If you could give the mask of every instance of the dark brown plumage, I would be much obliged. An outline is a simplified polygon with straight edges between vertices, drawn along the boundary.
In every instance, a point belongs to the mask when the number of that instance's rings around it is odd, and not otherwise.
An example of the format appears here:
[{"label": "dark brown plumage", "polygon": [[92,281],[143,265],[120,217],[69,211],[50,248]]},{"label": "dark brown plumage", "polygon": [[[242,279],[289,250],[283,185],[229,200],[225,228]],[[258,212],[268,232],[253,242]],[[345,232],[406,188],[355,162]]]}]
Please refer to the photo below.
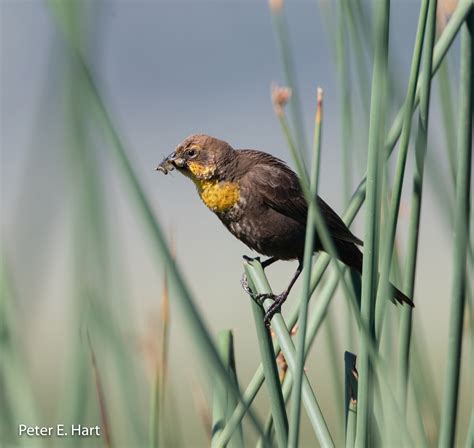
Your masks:
[{"label": "dark brown plumage", "polygon": [[[175,168],[193,180],[203,201],[218,217],[231,233],[253,250],[271,258],[263,263],[264,268],[277,260],[299,260],[299,266],[288,288],[275,298],[275,303],[266,316],[267,323],[280,308],[301,271],[303,257],[308,206],[301,189],[297,175],[281,160],[267,153],[254,150],[234,150],[228,143],[206,135],[192,135],[186,139],[156,168],[165,173]],[[361,274],[363,255],[356,245],[362,245],[362,241],[354,236],[338,215],[318,195],[317,202],[330,234],[333,239],[340,261]],[[412,301],[393,286],[394,297],[398,302],[413,305]],[[319,237],[316,232],[314,247],[315,252],[323,250]]]}]

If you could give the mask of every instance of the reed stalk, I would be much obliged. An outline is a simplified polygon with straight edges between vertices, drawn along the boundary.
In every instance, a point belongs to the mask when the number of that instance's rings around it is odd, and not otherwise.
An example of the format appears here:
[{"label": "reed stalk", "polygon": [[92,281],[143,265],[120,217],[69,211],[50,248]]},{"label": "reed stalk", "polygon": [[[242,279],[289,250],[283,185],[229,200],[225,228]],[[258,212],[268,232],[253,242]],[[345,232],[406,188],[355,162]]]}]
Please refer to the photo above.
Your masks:
[{"label": "reed stalk", "polygon": [[[217,446],[217,441],[226,422],[228,406],[228,401],[231,394],[228,390],[226,384],[217,376],[213,389],[214,394],[213,401],[212,426],[211,431],[212,441],[211,446],[216,447]],[[222,362],[228,371],[230,371],[233,357],[233,336],[231,330],[221,330],[217,336],[217,343]]]},{"label": "reed stalk", "polygon": [[[386,94],[387,61],[388,53],[389,1],[384,0],[377,3],[375,15],[375,47],[370,114],[366,201],[364,251],[361,302],[361,315],[363,324],[371,337],[374,330],[374,320],[376,284],[378,272],[378,245],[380,214],[380,208],[381,164],[383,157],[380,151],[384,126],[384,105],[383,98]],[[369,442],[369,434],[371,429],[372,375],[369,359],[369,351],[366,339],[362,337],[360,341],[358,405],[356,433],[356,446],[362,448],[367,446]]]},{"label": "reed stalk", "polygon": [[[428,10],[429,0],[423,0],[420,10],[416,35],[406,96],[403,108],[403,122],[393,187],[391,190],[391,200],[386,227],[384,234],[384,244],[382,253],[379,283],[376,300],[376,336],[378,340],[380,337],[386,305],[391,293],[390,290],[389,278],[394,251],[395,236],[396,232],[406,163],[410,139],[412,122],[412,117],[414,112],[416,88],[418,81]],[[429,77],[425,82],[424,86],[431,83]]]},{"label": "reed stalk", "polygon": [[[299,330],[296,347],[297,354],[296,363],[296,372],[294,372],[293,380],[291,416],[292,418],[289,433],[289,447],[298,447],[301,406],[301,395],[305,353],[305,345],[307,325],[308,307],[310,295],[311,268],[314,249],[315,230],[313,224],[315,210],[317,206],[316,201],[312,200],[309,204],[308,213],[308,221],[306,227],[305,243],[303,264],[306,268],[303,272],[303,287],[301,295],[299,317],[298,322],[299,326]],[[310,178],[309,193],[312,198],[316,198],[317,194],[320,164],[321,142],[321,132],[323,108],[323,94],[322,89],[318,89],[317,98],[317,109],[315,119],[315,128]]]},{"label": "reed stalk", "polygon": [[461,56],[459,106],[458,124],[456,186],[453,244],[453,273],[451,306],[449,328],[447,362],[440,428],[439,448],[449,447],[455,445],[457,409],[458,405],[463,327],[466,295],[467,275],[467,250],[469,243],[469,220],[471,193],[472,147],[472,112],[474,91],[473,87],[474,37],[474,15],[472,10],[461,30]]},{"label": "reed stalk", "polygon": [[[323,415],[313,390],[309,382],[305,372],[303,372],[302,391],[303,402],[307,411],[309,418],[319,442],[322,447],[333,447],[334,445]],[[295,376],[297,367],[296,353],[295,348],[288,329],[280,313],[276,313],[272,320],[272,327],[278,339],[292,375]],[[247,260],[244,266],[247,276],[254,286],[254,293],[262,294],[271,292],[270,287],[260,264],[257,264],[253,261]],[[267,311],[274,301],[270,298],[263,301],[263,308]]]},{"label": "reed stalk", "polygon": [[[420,94],[420,101],[417,136],[415,146],[415,171],[412,190],[412,196],[407,253],[405,262],[404,289],[407,295],[414,299],[419,233],[423,188],[423,182],[425,159],[427,147],[430,98],[431,87],[430,76],[432,69],[433,52],[435,40],[436,20],[436,12],[437,0],[431,0],[429,4],[423,54],[423,66],[421,76],[421,84],[423,88]],[[403,307],[400,323],[400,337],[398,363],[400,367],[399,378],[399,389],[400,405],[402,410],[406,410],[406,400],[408,383],[412,322],[412,307]]]},{"label": "reed stalk", "polygon": [[155,368],[152,390],[149,427],[150,433],[150,448],[164,446],[165,438],[165,425],[164,421],[165,413],[165,398],[167,378],[169,343],[169,335],[170,313],[168,284],[166,270],[163,277],[163,286],[161,302],[161,318],[159,324],[159,333],[158,337],[159,345],[159,349],[156,354],[157,360]]},{"label": "reed stalk", "polygon": [[303,156],[303,160],[305,159],[306,147],[306,141],[302,108],[297,87],[297,82],[296,75],[286,19],[284,12],[284,1],[270,1],[270,9],[275,33],[276,37],[286,85],[292,89],[293,93],[289,103],[291,116],[291,121],[296,137],[296,145]]},{"label": "reed stalk", "polygon": [[[277,444],[280,448],[288,446],[288,420],[279,377],[271,335],[265,325],[264,320],[264,313],[261,306],[251,299],[252,312],[253,312],[260,352],[265,380],[270,401],[272,415],[272,419],[275,431]],[[250,282],[250,287],[253,291],[255,286]]]},{"label": "reed stalk", "polygon": [[98,366],[95,352],[92,343],[89,332],[87,332],[88,343],[90,354],[93,373],[95,382],[98,405],[100,413],[101,425],[101,431],[103,436],[104,442],[104,447],[110,448],[113,446],[111,436],[111,430],[110,426],[108,413],[102,379]]}]

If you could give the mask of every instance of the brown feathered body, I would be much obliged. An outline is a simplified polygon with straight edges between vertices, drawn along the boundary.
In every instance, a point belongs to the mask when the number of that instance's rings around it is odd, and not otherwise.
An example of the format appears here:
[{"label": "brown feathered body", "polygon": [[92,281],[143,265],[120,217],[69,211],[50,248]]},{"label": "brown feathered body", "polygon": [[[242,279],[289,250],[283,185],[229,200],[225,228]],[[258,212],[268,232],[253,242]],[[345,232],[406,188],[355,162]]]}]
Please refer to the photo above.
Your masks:
[{"label": "brown feathered body", "polygon": [[[305,240],[307,213],[308,207],[297,176],[283,161],[269,154],[254,150],[234,150],[230,161],[222,167],[223,179],[238,183],[240,191],[239,201],[229,210],[216,214],[233,235],[258,253],[283,260],[299,259],[303,257]],[[341,261],[360,272],[362,265],[362,254],[355,244],[363,244],[358,238],[354,236],[335,212],[318,196],[317,202],[328,229],[335,243]],[[318,251],[322,249],[321,242],[316,232],[314,250]]]}]

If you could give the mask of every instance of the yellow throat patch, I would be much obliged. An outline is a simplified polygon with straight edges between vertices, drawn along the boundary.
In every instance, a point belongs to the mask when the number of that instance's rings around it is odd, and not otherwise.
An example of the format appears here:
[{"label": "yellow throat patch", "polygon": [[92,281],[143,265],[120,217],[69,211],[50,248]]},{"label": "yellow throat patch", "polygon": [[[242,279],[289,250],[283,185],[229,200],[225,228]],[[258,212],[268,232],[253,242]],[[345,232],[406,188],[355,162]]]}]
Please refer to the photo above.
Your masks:
[{"label": "yellow throat patch", "polygon": [[225,212],[234,206],[238,201],[240,197],[240,193],[238,185],[233,182],[219,182],[215,180],[194,180],[201,198],[208,208],[215,212]]},{"label": "yellow throat patch", "polygon": [[206,206],[214,212],[225,212],[234,206],[239,200],[240,196],[240,192],[238,184],[234,182],[219,181],[214,179],[209,179],[214,175],[215,167],[209,166],[205,166],[197,162],[190,162],[188,165],[189,170],[192,175],[188,175],[195,184],[199,195]]}]

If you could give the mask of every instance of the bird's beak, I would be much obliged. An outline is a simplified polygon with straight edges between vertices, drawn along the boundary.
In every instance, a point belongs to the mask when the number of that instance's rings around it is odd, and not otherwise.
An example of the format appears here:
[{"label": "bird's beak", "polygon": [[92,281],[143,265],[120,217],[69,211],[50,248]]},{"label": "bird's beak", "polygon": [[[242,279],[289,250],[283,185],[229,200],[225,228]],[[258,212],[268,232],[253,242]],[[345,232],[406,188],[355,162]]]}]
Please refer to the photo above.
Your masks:
[{"label": "bird's beak", "polygon": [[166,174],[176,168],[183,168],[185,165],[185,159],[181,158],[182,157],[177,157],[175,152],[174,152],[167,157],[156,167],[155,171],[160,171]]}]

